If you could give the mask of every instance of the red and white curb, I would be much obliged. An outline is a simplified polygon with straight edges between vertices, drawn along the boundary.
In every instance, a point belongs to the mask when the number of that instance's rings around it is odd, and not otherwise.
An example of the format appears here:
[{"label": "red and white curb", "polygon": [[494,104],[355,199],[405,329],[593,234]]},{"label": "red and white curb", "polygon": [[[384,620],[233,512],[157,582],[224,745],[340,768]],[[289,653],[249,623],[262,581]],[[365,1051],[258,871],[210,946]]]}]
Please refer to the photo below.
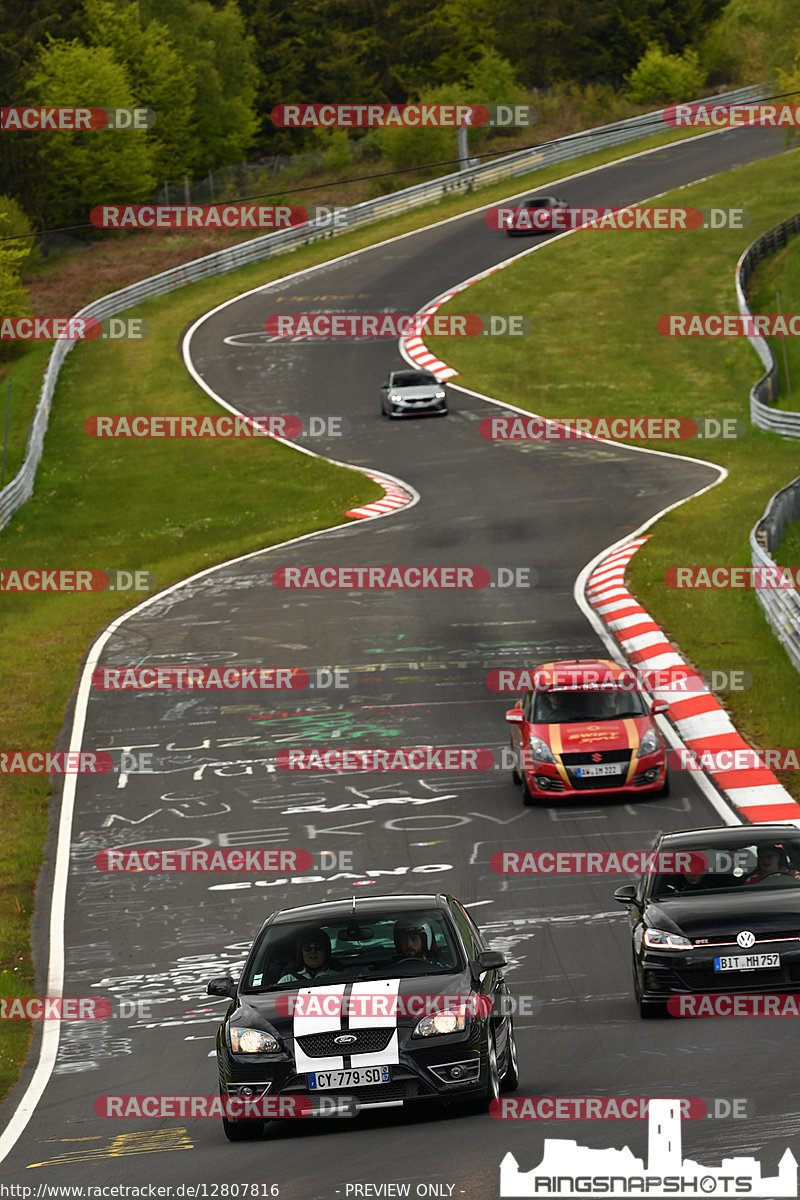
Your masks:
[{"label": "red and white curb", "polygon": [[[686,665],[651,616],[628,591],[624,581],[625,570],[631,558],[649,538],[641,537],[616,548],[594,568],[587,581],[586,598],[613,634],[632,666],[656,671]],[[686,746],[694,751],[752,750],[739,734],[722,707],[710,691],[703,689],[676,700],[674,692],[654,690],[654,695],[669,704],[668,716]],[[800,806],[778,781],[770,769],[751,769],[706,771],[729,800],[746,819],[755,822],[780,822],[800,820]]]},{"label": "red and white curb", "polygon": [[[439,359],[427,349],[421,336],[414,336],[406,338],[401,338],[400,345],[401,353],[406,350],[404,357],[411,360],[419,367],[433,372],[438,380],[442,381],[457,376],[458,372]],[[426,316],[433,315],[442,305],[455,296],[460,289],[456,288],[443,295],[431,304],[424,308],[419,315]]]},{"label": "red and white curb", "polygon": [[414,495],[393,478],[367,469],[364,473],[383,488],[385,493],[384,498],[345,512],[347,517],[363,519],[378,516],[404,508],[414,501]]}]

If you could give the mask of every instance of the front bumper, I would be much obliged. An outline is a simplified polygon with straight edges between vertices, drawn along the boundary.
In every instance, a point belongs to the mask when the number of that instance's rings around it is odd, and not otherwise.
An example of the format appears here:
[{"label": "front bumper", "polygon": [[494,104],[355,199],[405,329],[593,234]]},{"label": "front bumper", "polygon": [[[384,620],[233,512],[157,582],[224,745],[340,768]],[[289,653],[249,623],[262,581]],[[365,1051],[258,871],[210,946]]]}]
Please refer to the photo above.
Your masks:
[{"label": "front bumper", "polygon": [[735,943],[696,948],[692,951],[663,953],[645,948],[639,955],[639,991],[643,1001],[664,1003],[672,996],[692,994],[734,994],[792,992],[800,991],[800,939],[756,943],[752,952],[779,952],[780,967],[742,971],[715,971],[714,957],[743,954]]},{"label": "front bumper", "polygon": [[666,759],[663,752],[657,752],[637,760],[630,779],[628,768],[630,753],[622,764],[624,769],[613,775],[582,778],[577,774],[577,768],[582,765],[590,765],[588,761],[565,763],[557,764],[535,761],[526,756],[525,774],[530,792],[537,797],[548,797],[555,794],[568,798],[623,793],[640,795],[657,792],[664,787],[666,780]]}]

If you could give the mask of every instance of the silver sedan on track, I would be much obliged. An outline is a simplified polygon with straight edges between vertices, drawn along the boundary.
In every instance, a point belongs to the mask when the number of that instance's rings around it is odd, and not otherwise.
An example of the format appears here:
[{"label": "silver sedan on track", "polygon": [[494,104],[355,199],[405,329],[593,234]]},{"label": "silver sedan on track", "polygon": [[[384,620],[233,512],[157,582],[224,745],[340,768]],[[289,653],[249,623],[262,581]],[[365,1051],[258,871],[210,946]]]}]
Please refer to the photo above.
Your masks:
[{"label": "silver sedan on track", "polygon": [[381,413],[391,418],[419,415],[446,415],[448,411],[445,387],[432,372],[418,369],[405,369],[391,372],[381,389]]}]

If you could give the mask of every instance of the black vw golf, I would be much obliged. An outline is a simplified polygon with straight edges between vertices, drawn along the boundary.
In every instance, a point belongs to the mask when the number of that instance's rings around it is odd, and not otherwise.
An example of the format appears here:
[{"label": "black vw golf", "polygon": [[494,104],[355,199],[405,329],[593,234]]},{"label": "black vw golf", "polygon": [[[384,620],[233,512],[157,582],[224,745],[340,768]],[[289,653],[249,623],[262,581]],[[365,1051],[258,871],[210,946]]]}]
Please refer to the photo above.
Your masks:
[{"label": "black vw golf", "polygon": [[625,885],[614,892],[615,899],[629,907],[634,991],[643,1018],[680,1008],[680,1003],[669,998],[696,994],[800,992],[800,830],[796,825],[766,823],[665,833],[655,841],[652,873],[644,874],[636,885]]},{"label": "black vw golf", "polygon": [[[473,1102],[487,1106],[500,1092],[517,1088],[518,1078],[510,996],[503,975],[506,957],[490,949],[467,910],[453,896],[438,894],[346,899],[279,911],[267,919],[252,945],[238,985],[229,975],[209,981],[208,993],[231,998],[217,1037],[220,1095],[245,1101],[302,1098],[320,1111],[366,1109],[426,1100]],[[222,1126],[231,1141],[260,1135],[265,1121],[256,1117],[234,1117],[232,1107]]]}]

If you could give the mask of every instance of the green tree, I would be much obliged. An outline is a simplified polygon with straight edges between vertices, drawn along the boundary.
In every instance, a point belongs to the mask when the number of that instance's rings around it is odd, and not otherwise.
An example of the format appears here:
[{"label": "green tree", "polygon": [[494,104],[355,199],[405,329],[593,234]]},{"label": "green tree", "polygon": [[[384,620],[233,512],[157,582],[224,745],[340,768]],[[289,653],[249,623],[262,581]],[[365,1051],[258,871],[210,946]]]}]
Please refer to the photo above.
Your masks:
[{"label": "green tree", "polygon": [[[90,209],[96,205],[124,202],[133,203],[148,198],[154,188],[152,149],[138,131],[94,130],[38,132],[34,135],[38,160],[38,181],[32,197],[37,215],[49,224],[88,221]],[[68,42],[50,39],[40,50],[30,81],[29,92],[33,103],[46,106],[134,107],[134,97],[124,68],[116,61],[108,48],[100,46],[88,47],[75,40]]]},{"label": "green tree", "polygon": [[[31,316],[31,308],[28,294],[20,278],[21,272],[25,265],[34,259],[38,253],[33,238],[29,236],[33,231],[31,223],[20,206],[12,197],[0,194],[0,316],[5,317]],[[0,359],[7,360],[17,352],[20,346],[12,340],[0,342]],[[22,235],[18,241],[13,235]]]},{"label": "green tree", "polygon": [[626,79],[628,94],[633,102],[639,104],[678,102],[698,97],[706,74],[700,66],[697,54],[688,48],[682,56],[665,53],[657,42],[652,42],[636,67]]},{"label": "green tree", "polygon": [[155,19],[168,28],[172,45],[178,50],[194,91],[193,109],[194,127],[191,168],[196,173],[239,162],[246,158],[257,129],[255,106],[257,74],[253,59],[254,47],[246,32],[244,20],[235,0],[228,0],[217,8],[205,0],[140,0],[141,19],[145,26]]},{"label": "green tree", "polygon": [[124,66],[137,106],[150,108],[157,114],[154,129],[142,134],[152,147],[153,169],[158,180],[182,178],[198,155],[195,139],[193,105],[195,90],[189,71],[171,42],[168,28],[154,19],[141,24],[136,3],[125,3],[122,7],[111,0],[84,0],[87,36],[92,44],[103,46],[111,50],[117,62]]},{"label": "green tree", "polygon": [[700,57],[713,82],[754,83],[770,80],[778,70],[790,71],[800,22],[800,13],[794,0],[761,0],[755,5],[752,0],[729,0],[718,18],[707,31],[700,44]]}]

